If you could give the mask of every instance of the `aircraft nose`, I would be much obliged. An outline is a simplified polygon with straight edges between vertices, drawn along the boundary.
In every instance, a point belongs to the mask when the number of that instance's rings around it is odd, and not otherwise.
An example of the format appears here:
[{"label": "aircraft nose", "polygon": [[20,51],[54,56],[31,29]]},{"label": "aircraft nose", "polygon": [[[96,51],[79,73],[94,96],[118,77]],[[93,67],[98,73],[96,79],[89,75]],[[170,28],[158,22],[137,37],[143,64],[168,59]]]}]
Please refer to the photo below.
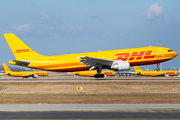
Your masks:
[{"label": "aircraft nose", "polygon": [[174,54],[174,56],[175,58],[178,54],[176,51]]}]

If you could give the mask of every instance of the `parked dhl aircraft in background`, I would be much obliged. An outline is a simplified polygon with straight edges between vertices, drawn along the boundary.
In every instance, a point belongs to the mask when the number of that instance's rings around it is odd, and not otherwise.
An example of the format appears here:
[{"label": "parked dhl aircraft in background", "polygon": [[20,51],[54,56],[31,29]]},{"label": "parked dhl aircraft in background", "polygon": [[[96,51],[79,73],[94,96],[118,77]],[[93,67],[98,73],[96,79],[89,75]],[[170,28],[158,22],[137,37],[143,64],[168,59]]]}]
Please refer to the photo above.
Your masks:
[{"label": "parked dhl aircraft in background", "polygon": [[[93,77],[97,74],[98,74],[96,70],[91,70],[87,71],[80,71],[72,72],[72,74],[80,76],[86,76]],[[101,71],[101,74],[104,74],[106,76],[113,76],[117,75],[116,72],[112,71]]]},{"label": "parked dhl aircraft in background", "polygon": [[22,71],[14,72],[10,70],[8,66],[4,63],[3,62],[4,71],[5,71],[4,75],[7,75],[15,77],[21,77],[26,78],[30,77],[37,78],[39,76],[46,76],[49,74],[47,72],[43,71]]},{"label": "parked dhl aircraft in background", "polygon": [[180,74],[176,71],[143,71],[138,67],[140,66],[134,66],[135,72],[133,73],[138,75],[145,76],[176,76]]},{"label": "parked dhl aircraft in background", "polygon": [[[9,63],[10,64],[16,65],[23,66],[36,69],[53,71],[62,72],[69,72],[86,70],[90,70],[97,69],[97,73],[99,73],[95,75],[96,78],[103,77],[105,76],[101,73],[102,69],[107,68],[105,69],[120,70],[129,70],[131,65],[132,66],[142,65],[157,64],[159,65],[159,63],[167,61],[177,56],[179,54],[169,48],[163,47],[146,47],[136,48],[126,49],[114,50],[104,51],[92,52],[84,53],[72,54],[64,55],[50,56],[46,56],[39,54],[33,50],[28,46],[12,33],[7,33],[9,34],[3,34],[13,53],[16,59],[17,60],[10,60]],[[158,68],[159,71],[159,67]]]}]

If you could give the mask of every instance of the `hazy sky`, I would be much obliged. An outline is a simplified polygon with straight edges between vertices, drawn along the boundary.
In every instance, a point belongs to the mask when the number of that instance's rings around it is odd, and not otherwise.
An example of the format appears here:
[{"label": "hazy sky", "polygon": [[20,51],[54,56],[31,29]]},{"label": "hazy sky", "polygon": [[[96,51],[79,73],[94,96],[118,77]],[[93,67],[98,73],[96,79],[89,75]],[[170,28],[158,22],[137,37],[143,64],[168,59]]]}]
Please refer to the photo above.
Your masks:
[{"label": "hazy sky", "polygon": [[[180,0],[115,0],[1,0],[0,9],[0,59],[0,63],[8,63],[8,59],[15,59],[15,58],[10,49],[3,36],[4,33],[14,33],[16,35],[33,49],[39,53],[45,55],[57,55],[73,53],[79,53],[96,51],[101,50],[109,50],[140,47],[150,46],[161,46],[159,41],[163,41],[163,46],[172,49],[180,54],[180,4]],[[179,56],[167,62],[163,63],[163,68],[170,68],[175,67],[180,68],[180,55]],[[149,66],[143,66],[140,68],[156,68],[156,65],[151,65]]]}]

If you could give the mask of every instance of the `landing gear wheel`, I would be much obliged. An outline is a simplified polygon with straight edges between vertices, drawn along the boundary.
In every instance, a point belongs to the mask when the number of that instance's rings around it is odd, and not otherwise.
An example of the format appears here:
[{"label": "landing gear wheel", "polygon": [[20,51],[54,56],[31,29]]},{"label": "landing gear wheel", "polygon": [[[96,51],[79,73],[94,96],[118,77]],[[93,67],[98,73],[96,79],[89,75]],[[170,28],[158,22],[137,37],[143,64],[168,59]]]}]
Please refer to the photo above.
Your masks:
[{"label": "landing gear wheel", "polygon": [[99,78],[99,74],[95,74],[94,76],[95,78]]},{"label": "landing gear wheel", "polygon": [[157,63],[157,66],[156,71],[160,71],[160,67],[159,69],[160,63]]},{"label": "landing gear wheel", "polygon": [[160,71],[160,68],[157,68],[156,71]]},{"label": "landing gear wheel", "polygon": [[95,74],[94,77],[97,78],[104,78],[104,74]]},{"label": "landing gear wheel", "polygon": [[99,74],[100,79],[101,78],[104,78],[104,74]]}]

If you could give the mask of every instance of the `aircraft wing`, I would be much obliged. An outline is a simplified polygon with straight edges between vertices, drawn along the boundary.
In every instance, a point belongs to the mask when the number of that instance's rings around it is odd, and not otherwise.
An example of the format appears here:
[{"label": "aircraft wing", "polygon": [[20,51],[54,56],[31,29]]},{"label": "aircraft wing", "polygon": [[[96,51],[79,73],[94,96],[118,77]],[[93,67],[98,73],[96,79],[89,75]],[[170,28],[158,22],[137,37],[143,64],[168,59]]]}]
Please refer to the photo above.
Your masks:
[{"label": "aircraft wing", "polygon": [[90,57],[86,56],[84,57],[80,57],[82,63],[84,63],[84,65],[89,65],[90,70],[91,70],[99,66],[105,65],[106,66],[111,66],[114,61],[112,60],[98,58]]},{"label": "aircraft wing", "polygon": [[154,76],[163,76],[168,77],[168,75],[166,74],[157,74]]},{"label": "aircraft wing", "polygon": [[38,78],[38,75],[32,74],[30,75],[25,76],[22,78],[30,78],[28,77]]}]

